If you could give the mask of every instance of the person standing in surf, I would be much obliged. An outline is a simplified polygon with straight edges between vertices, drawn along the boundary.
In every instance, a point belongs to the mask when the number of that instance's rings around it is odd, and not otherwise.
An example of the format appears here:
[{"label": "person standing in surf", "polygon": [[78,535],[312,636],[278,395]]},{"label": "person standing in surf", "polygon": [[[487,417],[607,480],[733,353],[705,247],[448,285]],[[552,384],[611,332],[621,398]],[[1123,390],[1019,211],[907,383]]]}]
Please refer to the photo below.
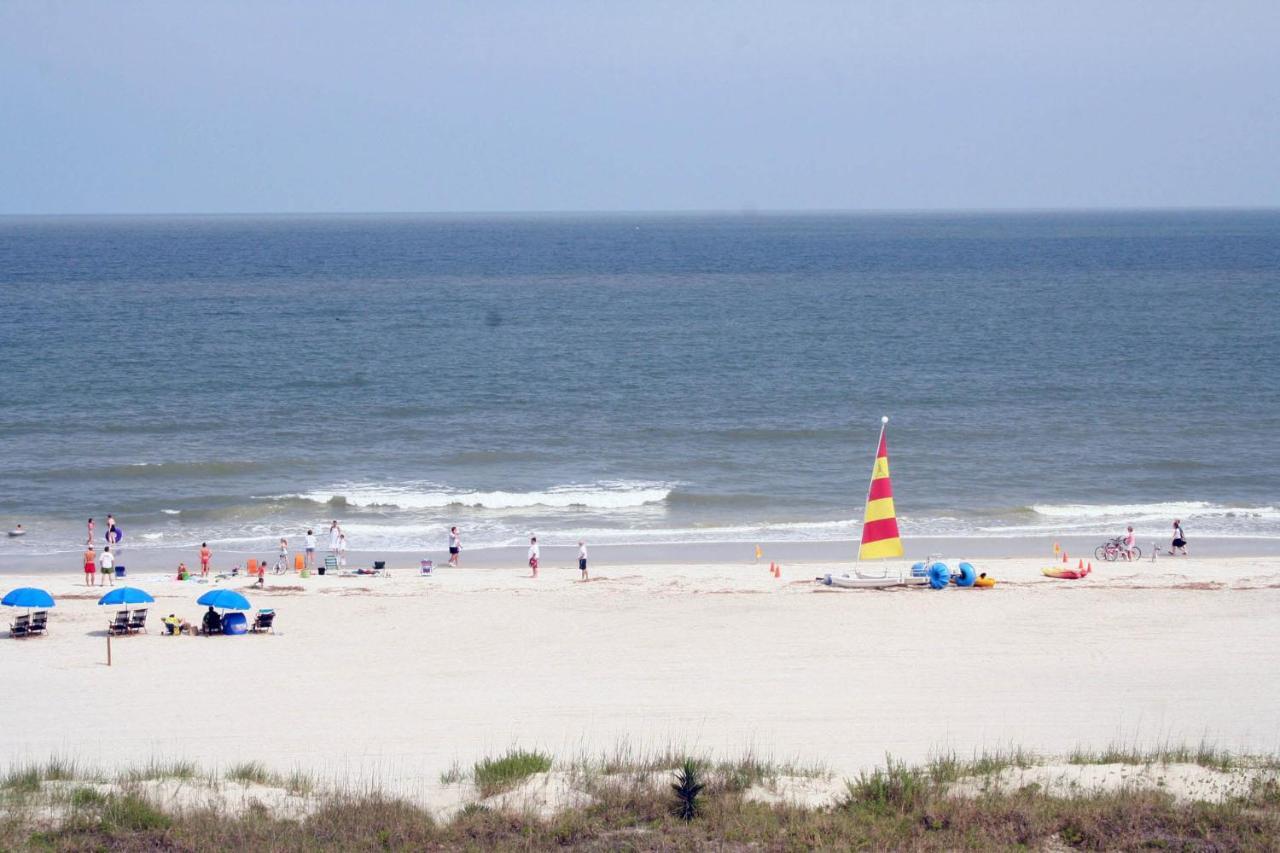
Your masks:
[{"label": "person standing in surf", "polygon": [[537,578],[538,576],[540,550],[537,541],[537,537],[531,537],[530,542],[531,543],[528,552],[528,564],[532,571],[531,578]]},{"label": "person standing in surf", "polygon": [[104,534],[107,546],[113,544],[112,541],[113,532],[116,526],[116,522],[113,514],[109,513],[106,520],[106,532]]},{"label": "person standing in surf", "polygon": [[457,526],[450,527],[449,542],[449,557],[448,564],[452,567],[457,567],[459,563],[459,557],[461,545],[460,542],[460,535]]},{"label": "person standing in surf", "polygon": [[87,545],[91,546],[93,545],[94,537],[95,523],[93,518],[89,518],[87,524]]}]

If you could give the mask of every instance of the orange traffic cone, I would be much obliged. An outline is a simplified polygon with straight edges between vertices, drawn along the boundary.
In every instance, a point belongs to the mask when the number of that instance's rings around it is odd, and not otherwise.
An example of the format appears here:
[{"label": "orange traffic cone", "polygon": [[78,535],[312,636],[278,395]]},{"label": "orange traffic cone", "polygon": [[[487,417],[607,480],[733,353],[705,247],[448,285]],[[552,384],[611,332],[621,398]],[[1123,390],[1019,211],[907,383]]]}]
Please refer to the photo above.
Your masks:
[{"label": "orange traffic cone", "polygon": [[1064,564],[1068,563],[1068,556],[1066,551],[1064,550],[1062,553],[1062,561]]},{"label": "orange traffic cone", "polygon": [[769,567],[770,574],[773,575],[775,572],[775,564],[772,560]]},{"label": "orange traffic cone", "polygon": [[1083,559],[1080,559],[1078,565],[1078,571],[1084,571],[1085,566],[1084,563]]},{"label": "orange traffic cone", "polygon": [[1092,567],[1091,560],[1087,565],[1086,570],[1086,574],[1088,574],[1092,572]]},{"label": "orange traffic cone", "polygon": [[774,574],[775,578],[779,578],[780,580],[781,574],[781,568],[780,564],[776,564],[774,568]]}]

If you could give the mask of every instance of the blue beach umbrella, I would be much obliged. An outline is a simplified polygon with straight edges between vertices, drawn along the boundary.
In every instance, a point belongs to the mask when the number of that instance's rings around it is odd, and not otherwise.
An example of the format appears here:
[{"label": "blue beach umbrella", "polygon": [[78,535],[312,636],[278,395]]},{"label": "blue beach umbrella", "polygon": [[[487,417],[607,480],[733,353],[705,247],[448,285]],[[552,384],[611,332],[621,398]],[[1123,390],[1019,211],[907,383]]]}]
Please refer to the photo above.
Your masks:
[{"label": "blue beach umbrella", "polygon": [[4,606],[28,608],[51,608],[57,605],[51,595],[43,589],[28,587],[16,588],[4,596],[0,601]]},{"label": "blue beach umbrella", "polygon": [[251,606],[247,599],[239,593],[228,589],[216,589],[205,593],[197,599],[197,604],[223,609],[238,610],[249,610]]},{"label": "blue beach umbrella", "polygon": [[140,589],[131,587],[121,587],[112,590],[98,600],[98,605],[124,605],[146,603],[153,603],[154,599],[151,595]]}]

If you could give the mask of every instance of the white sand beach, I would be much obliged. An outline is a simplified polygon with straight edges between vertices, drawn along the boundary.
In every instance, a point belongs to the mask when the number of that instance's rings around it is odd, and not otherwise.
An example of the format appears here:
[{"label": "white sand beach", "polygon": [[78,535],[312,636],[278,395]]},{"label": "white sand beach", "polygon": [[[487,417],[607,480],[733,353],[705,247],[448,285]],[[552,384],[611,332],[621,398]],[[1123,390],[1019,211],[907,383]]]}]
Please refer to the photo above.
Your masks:
[{"label": "white sand beach", "polygon": [[1084,747],[1206,742],[1241,753],[1280,750],[1274,710],[1280,705],[1280,559],[1235,557],[1107,565],[1083,581],[1048,580],[1039,573],[1044,559],[989,560],[981,566],[1001,581],[993,590],[834,591],[814,585],[815,564],[785,564],[781,580],[755,564],[596,565],[590,583],[578,583],[576,567],[548,562],[536,582],[514,569],[440,569],[429,579],[399,568],[389,578],[271,577],[260,591],[241,578],[221,582],[278,613],[276,634],[215,638],[161,636],[160,616],[173,612],[195,621],[203,609],[193,602],[209,587],[144,573],[128,581],[153,593],[149,634],[113,640],[113,666],[106,666],[108,608],[73,574],[6,577],[3,586],[41,585],[58,597],[47,637],[0,641],[6,688],[0,698],[0,752],[10,763],[65,755],[85,764],[116,768],[159,758],[186,758],[211,769],[253,759],[283,773],[299,769],[348,785],[370,781],[396,793],[437,805],[454,797],[439,781],[440,772],[516,745],[545,749],[561,760],[628,748],[638,753],[680,747],[730,757],[747,753],[820,765],[847,776],[893,756],[913,761],[937,752],[1021,747],[1052,754]]}]

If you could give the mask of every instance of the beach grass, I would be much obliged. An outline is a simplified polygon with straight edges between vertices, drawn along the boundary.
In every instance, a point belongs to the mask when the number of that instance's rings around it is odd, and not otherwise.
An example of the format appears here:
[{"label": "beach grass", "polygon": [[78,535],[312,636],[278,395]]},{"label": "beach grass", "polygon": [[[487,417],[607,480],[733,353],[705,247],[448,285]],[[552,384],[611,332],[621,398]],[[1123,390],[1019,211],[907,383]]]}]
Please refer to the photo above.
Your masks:
[{"label": "beach grass", "polygon": [[[1077,759],[1116,758],[1127,764],[1198,764],[1226,777],[1250,767],[1250,784],[1215,801],[1179,801],[1170,791],[1129,787],[1055,794],[1035,784],[963,794],[964,782],[1047,761],[1058,768],[1071,756],[1045,760],[1019,749],[963,758],[947,753],[915,766],[888,756],[882,764],[843,783],[843,793],[819,805],[759,797],[759,791],[779,782],[779,766],[750,754],[734,760],[686,754],[673,764],[665,749],[638,755],[634,764],[581,759],[567,764],[576,782],[589,784],[589,797],[541,811],[517,805],[501,808],[473,801],[447,815],[370,789],[321,788],[302,771],[280,775],[258,761],[227,768],[222,777],[294,790],[311,804],[303,812],[283,817],[255,800],[237,807],[200,806],[185,811],[160,806],[124,773],[113,783],[84,784],[74,764],[16,766],[5,778],[5,789],[26,792],[22,805],[0,804],[0,849],[177,849],[197,851],[235,849],[325,850],[450,849],[520,850],[865,849],[1273,849],[1280,832],[1280,773],[1274,760],[1198,748],[1078,751]],[[512,748],[501,755],[476,762],[471,772],[480,796],[508,790],[556,765],[549,753]],[[680,776],[706,781],[693,809],[681,809]],[[218,786],[216,778],[189,768],[193,785]],[[59,776],[63,786],[42,787],[47,775]],[[467,774],[457,762],[448,773],[461,781]],[[831,775],[792,778],[840,781]]]},{"label": "beach grass", "polygon": [[482,796],[487,797],[511,789],[530,776],[551,770],[553,756],[540,752],[512,748],[498,758],[487,758],[475,763],[473,770],[473,779]]}]

